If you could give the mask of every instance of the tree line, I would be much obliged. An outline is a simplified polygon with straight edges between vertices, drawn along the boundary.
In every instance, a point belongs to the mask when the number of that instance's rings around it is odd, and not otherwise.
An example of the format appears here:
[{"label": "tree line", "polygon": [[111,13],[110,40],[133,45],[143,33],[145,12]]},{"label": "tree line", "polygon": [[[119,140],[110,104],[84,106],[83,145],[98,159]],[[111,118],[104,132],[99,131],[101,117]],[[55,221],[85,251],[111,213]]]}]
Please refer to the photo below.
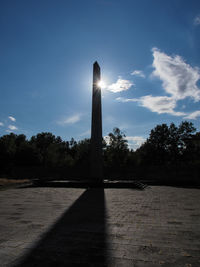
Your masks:
[{"label": "tree line", "polygon": [[[158,125],[152,129],[148,138],[136,151],[129,149],[125,134],[118,128],[114,128],[112,132],[108,135],[108,142],[103,141],[104,179],[139,179],[160,182],[158,183],[175,182],[198,183],[199,179],[198,174],[200,170],[200,132],[196,132],[194,125],[190,122],[184,121],[177,127],[173,122],[169,126],[165,124]],[[73,138],[69,141],[65,141],[49,132],[43,132],[31,137],[29,141],[24,134],[17,135],[13,133],[0,137],[0,177],[30,178],[77,179],[87,179],[90,175],[90,139],[85,139],[77,142]]]}]

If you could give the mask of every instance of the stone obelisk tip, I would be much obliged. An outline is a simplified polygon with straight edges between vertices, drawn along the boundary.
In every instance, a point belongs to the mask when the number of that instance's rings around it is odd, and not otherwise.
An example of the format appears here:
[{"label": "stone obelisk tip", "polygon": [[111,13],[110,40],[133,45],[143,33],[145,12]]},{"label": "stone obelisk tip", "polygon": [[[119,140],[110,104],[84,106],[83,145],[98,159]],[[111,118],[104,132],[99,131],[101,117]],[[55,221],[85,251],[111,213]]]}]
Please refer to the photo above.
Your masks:
[{"label": "stone obelisk tip", "polygon": [[95,61],[93,65],[94,65],[94,68],[96,65],[99,69],[100,67],[97,61]]}]

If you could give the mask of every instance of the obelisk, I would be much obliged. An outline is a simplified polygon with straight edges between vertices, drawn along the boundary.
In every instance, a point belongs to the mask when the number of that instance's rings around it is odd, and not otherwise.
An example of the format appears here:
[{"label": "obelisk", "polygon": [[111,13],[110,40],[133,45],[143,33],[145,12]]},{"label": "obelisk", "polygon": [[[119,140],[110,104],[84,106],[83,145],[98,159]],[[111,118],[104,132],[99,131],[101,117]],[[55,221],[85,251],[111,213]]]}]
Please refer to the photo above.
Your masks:
[{"label": "obelisk", "polygon": [[93,82],[92,103],[92,115],[91,136],[91,181],[99,183],[100,182],[102,182],[103,178],[103,169],[102,150],[102,121],[101,100],[101,88],[99,84],[101,77],[100,72],[100,68],[97,62],[97,60],[93,65]]}]

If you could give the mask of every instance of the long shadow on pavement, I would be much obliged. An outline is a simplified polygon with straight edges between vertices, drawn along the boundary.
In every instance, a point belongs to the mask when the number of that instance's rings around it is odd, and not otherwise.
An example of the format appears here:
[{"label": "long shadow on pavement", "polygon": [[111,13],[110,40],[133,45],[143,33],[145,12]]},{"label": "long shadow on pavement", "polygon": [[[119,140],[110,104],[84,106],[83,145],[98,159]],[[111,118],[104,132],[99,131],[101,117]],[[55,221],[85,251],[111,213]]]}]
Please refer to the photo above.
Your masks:
[{"label": "long shadow on pavement", "polygon": [[26,256],[14,266],[22,267],[27,266],[107,266],[106,259],[106,236],[105,213],[104,189],[101,188],[97,189],[90,189],[86,190],[62,216]]}]

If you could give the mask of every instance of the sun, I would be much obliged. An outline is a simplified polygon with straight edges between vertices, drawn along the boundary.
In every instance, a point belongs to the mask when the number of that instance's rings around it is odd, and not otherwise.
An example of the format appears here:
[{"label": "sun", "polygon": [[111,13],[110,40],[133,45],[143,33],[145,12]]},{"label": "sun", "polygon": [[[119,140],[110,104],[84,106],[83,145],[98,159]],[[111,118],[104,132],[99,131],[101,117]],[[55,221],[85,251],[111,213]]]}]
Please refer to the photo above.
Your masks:
[{"label": "sun", "polygon": [[97,83],[98,87],[100,87],[102,89],[106,88],[106,85],[104,81],[102,80],[101,80]]}]

